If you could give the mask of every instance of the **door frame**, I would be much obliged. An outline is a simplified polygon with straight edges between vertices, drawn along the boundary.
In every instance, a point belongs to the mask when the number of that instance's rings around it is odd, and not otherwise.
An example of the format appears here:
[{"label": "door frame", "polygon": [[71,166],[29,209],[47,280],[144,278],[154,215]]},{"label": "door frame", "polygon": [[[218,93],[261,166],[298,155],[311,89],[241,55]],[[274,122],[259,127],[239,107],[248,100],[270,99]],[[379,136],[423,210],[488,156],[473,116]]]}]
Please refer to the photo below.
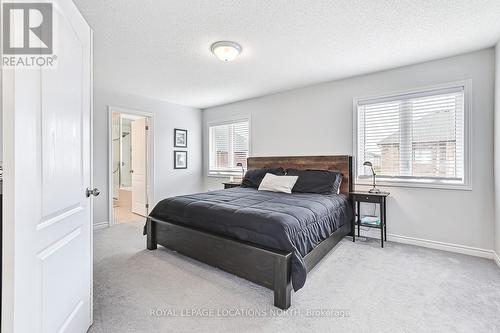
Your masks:
[{"label": "door frame", "polygon": [[2,226],[2,282],[1,331],[6,332],[12,332],[14,325],[14,296],[15,244],[14,209],[15,185],[14,168],[15,136],[14,125],[15,127],[14,109],[15,91],[14,93],[15,76],[14,69],[1,68],[2,80],[1,88],[2,116],[2,136],[3,150],[2,162],[3,172],[2,191],[3,195]]},{"label": "door frame", "polygon": [[112,125],[112,116],[114,112],[127,114],[145,117],[147,120],[148,128],[146,140],[147,144],[146,151],[146,190],[147,202],[149,206],[147,209],[147,215],[150,211],[154,202],[154,156],[154,125],[155,117],[154,113],[119,107],[111,105],[108,105],[108,220],[107,227],[114,225],[113,202],[113,164]]}]

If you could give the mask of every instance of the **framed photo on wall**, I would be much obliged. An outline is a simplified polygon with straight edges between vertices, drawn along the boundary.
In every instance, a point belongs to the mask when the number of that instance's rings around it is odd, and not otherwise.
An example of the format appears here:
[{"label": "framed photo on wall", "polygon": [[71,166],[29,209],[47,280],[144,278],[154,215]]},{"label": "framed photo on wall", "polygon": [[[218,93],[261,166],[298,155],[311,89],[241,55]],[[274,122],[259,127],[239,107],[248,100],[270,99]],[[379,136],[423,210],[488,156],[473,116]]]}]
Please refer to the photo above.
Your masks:
[{"label": "framed photo on wall", "polygon": [[174,129],[174,147],[178,147],[187,148],[187,130],[179,129]]},{"label": "framed photo on wall", "polygon": [[174,169],[187,169],[187,151],[174,151]]}]

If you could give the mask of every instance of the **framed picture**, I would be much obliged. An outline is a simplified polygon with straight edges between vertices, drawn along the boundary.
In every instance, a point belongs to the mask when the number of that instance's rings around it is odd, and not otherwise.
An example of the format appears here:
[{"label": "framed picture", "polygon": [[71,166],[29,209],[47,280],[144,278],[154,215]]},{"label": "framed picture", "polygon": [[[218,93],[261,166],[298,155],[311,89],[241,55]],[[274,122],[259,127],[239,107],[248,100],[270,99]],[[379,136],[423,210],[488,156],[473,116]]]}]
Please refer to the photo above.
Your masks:
[{"label": "framed picture", "polygon": [[187,148],[187,130],[179,129],[174,129],[174,147],[180,147]]},{"label": "framed picture", "polygon": [[174,151],[174,169],[187,169],[187,151]]}]

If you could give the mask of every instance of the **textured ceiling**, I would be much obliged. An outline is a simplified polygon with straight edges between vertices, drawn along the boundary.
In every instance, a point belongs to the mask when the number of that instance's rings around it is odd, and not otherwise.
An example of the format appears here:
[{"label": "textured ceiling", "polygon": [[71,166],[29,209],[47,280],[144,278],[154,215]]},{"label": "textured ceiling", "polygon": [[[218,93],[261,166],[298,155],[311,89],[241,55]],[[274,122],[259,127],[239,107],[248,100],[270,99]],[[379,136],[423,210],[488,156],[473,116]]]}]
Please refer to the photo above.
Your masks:
[{"label": "textured ceiling", "polygon": [[[95,74],[96,85],[180,104],[203,108],[307,85],[444,57],[492,46],[500,39],[500,0],[311,0],[307,1],[275,0],[74,0],[94,30]],[[210,44],[219,40],[234,40],[244,47],[241,56],[231,63],[222,63],[210,53]]]}]

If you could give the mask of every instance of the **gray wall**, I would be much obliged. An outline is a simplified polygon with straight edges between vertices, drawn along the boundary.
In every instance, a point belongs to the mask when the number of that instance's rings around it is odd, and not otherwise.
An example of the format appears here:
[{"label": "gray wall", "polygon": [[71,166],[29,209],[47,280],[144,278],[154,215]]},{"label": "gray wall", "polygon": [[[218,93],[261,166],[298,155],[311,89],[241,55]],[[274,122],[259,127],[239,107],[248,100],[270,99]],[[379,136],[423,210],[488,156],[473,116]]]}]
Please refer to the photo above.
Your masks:
[{"label": "gray wall", "polygon": [[495,180],[495,251],[497,256],[500,257],[500,42],[496,45],[495,60],[495,108],[494,124],[495,128],[494,139],[494,146],[495,150],[494,154],[495,158],[494,160]]},{"label": "gray wall", "polygon": [[[494,247],[493,176],[493,122],[494,78],[494,49],[487,49],[468,54],[337,81],[207,109],[203,112],[204,130],[204,175],[206,175],[207,157],[206,123],[213,121],[247,115],[251,116],[251,156],[288,155],[346,154],[353,154],[353,98],[398,91],[466,79],[472,79],[472,191],[393,187],[384,188],[391,192],[388,204],[388,230],[390,234],[490,250]],[[221,178],[205,177],[205,189],[221,188]]]},{"label": "gray wall", "polygon": [[[155,190],[154,197],[156,201],[172,196],[202,191],[202,160],[201,131],[202,115],[199,109],[186,107],[144,97],[114,92],[100,86],[97,78],[94,90],[94,186],[100,188],[102,192],[100,196],[95,199],[94,212],[94,223],[99,224],[108,221],[109,200],[108,183],[108,105],[147,112],[155,113],[154,148],[154,170]],[[188,169],[178,170],[173,169],[173,135],[174,128],[188,129]]]}]

